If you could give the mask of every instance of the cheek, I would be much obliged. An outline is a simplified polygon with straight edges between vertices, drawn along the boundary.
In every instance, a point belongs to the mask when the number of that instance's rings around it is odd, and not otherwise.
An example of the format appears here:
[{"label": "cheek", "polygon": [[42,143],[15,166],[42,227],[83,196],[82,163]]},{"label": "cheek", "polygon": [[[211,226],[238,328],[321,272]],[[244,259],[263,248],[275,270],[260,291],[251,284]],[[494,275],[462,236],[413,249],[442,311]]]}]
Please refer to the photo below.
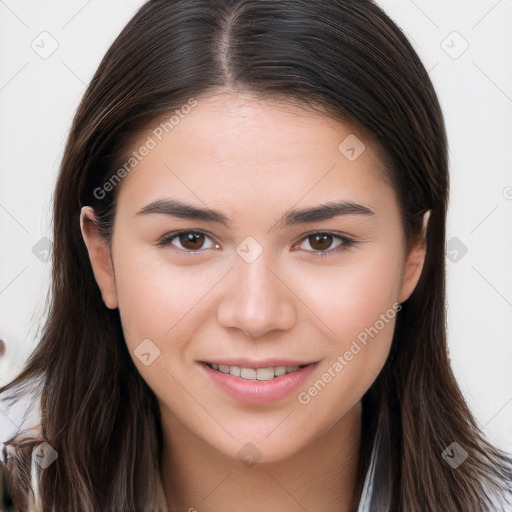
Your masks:
[{"label": "cheek", "polygon": [[[397,300],[400,287],[401,273],[401,257],[397,251],[376,246],[364,255],[355,253],[346,263],[333,270],[332,268],[307,274],[307,281],[302,284],[302,289],[312,310],[323,320],[327,337],[342,348],[349,339],[355,337],[366,328],[374,325],[381,315],[386,313]],[[389,328],[382,329],[389,335]]]},{"label": "cheek", "polygon": [[386,285],[376,290],[374,286],[360,286],[357,290],[351,289],[342,309],[333,310],[327,320],[335,334],[330,333],[328,343],[324,343],[324,358],[319,366],[314,379],[305,388],[300,390],[297,396],[298,401],[304,409],[304,414],[313,415],[318,425],[330,424],[342,417],[359,401],[371,386],[383,368],[390,351],[397,314],[402,307],[397,303],[389,301],[389,289]]},{"label": "cheek", "polygon": [[171,265],[166,259],[164,253],[155,252],[154,248],[139,248],[134,247],[129,254],[119,251],[115,260],[116,288],[121,319],[127,343],[130,349],[134,349],[141,341],[148,338],[154,340],[164,353],[172,348],[164,340],[173,339],[172,350],[187,342],[187,336],[182,335],[200,327],[201,320],[200,315],[207,302],[208,295],[225,272],[222,268],[204,266],[203,268]]},{"label": "cheek", "polygon": [[[188,347],[190,335],[200,322],[199,316],[203,303],[200,299],[205,297],[216,281],[211,276],[172,265],[151,248],[144,247],[138,248],[135,243],[128,254],[119,247],[114,261],[119,311],[126,344],[131,357],[141,376],[158,397],[174,397],[177,403],[187,403],[187,395],[178,382],[184,382],[183,374],[174,379],[169,372],[174,375],[176,368],[184,369],[190,362]],[[149,354],[145,362],[143,354]]]},{"label": "cheek", "polygon": [[[321,393],[322,398],[316,399],[316,406],[323,404],[337,404],[344,408],[357,402],[372,384],[386,361],[391,345],[397,313],[401,308],[397,302],[401,272],[401,262],[400,253],[389,248],[376,247],[364,257],[355,257],[333,274],[332,269],[324,275],[317,273],[308,286],[310,291],[307,300],[323,323],[322,331],[325,335],[321,347],[321,354],[324,358],[318,372],[319,380],[311,388],[303,390],[305,394],[300,402],[304,404]],[[324,412],[327,417],[334,413],[335,407],[330,413],[327,408]]]},{"label": "cheek", "polygon": [[119,258],[116,262],[116,288],[123,328],[130,333],[130,337],[158,338],[167,330],[171,329],[175,322],[177,317],[186,301],[177,299],[183,298],[179,279],[172,279],[173,275],[168,275],[162,265],[155,263],[148,265],[147,259],[144,265],[138,265],[138,260],[136,252],[130,259]]}]

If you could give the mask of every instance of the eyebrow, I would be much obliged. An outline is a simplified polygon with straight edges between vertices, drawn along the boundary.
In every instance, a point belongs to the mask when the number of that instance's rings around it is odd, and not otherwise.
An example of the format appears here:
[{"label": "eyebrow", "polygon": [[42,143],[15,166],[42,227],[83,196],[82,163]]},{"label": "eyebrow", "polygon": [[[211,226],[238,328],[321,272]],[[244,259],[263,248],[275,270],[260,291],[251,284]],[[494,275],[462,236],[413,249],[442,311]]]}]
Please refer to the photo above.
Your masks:
[{"label": "eyebrow", "polygon": [[[325,221],[339,216],[348,215],[360,215],[371,216],[376,214],[371,208],[354,202],[340,201],[331,201],[317,206],[292,210],[285,212],[281,218],[271,230],[284,227],[305,223],[311,223]],[[161,199],[153,202],[142,208],[136,215],[161,214],[191,220],[195,220],[222,224],[228,228],[232,228],[232,223],[226,215],[219,211],[209,208],[196,206],[182,202],[176,199]]]}]

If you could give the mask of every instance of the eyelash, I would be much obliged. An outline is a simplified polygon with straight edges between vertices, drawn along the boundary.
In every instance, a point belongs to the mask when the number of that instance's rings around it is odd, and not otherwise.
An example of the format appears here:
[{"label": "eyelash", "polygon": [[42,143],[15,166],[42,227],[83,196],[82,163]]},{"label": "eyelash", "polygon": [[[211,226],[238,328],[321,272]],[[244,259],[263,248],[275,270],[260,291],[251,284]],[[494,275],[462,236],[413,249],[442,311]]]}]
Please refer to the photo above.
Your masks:
[{"label": "eyelash", "polygon": [[[324,231],[316,231],[306,235],[296,244],[299,244],[310,237],[317,235],[326,235],[339,240],[343,243],[336,248],[322,251],[318,250],[306,251],[315,255],[315,257],[324,257],[331,256],[338,254],[347,250],[355,244],[355,240],[350,238],[345,235]],[[157,244],[158,246],[166,248],[172,245],[171,241],[180,235],[193,233],[194,234],[204,235],[209,238],[212,238],[205,231],[186,230],[169,233],[161,238]],[[185,251],[177,249],[172,249],[176,254],[188,256],[192,256],[203,253],[206,250],[193,251],[191,250]]]}]

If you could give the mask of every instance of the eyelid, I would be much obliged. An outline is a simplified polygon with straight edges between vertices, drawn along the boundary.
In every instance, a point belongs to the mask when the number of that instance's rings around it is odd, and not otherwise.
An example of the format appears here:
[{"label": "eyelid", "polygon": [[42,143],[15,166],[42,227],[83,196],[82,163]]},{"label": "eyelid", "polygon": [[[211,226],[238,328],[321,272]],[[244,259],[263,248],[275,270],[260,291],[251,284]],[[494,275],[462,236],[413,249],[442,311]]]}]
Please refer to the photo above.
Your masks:
[{"label": "eyelid", "polygon": [[301,237],[292,247],[298,245],[312,236],[317,235],[327,235],[333,238],[341,241],[342,243],[335,248],[322,251],[318,250],[308,250],[303,252],[315,254],[315,258],[317,256],[329,256],[336,255],[347,250],[356,244],[356,240],[353,238],[345,234],[339,232],[326,230],[317,230],[310,232],[303,235]]},{"label": "eyelid", "polygon": [[[173,247],[170,241],[182,234],[192,233],[197,234],[204,235],[212,240],[214,236],[206,231],[198,229],[187,229],[185,230],[179,230],[172,232],[168,233],[162,237],[160,239],[156,244],[164,248],[169,247]],[[191,255],[204,253],[207,249],[203,249],[195,251],[191,250],[182,250],[178,248],[171,249],[178,254]],[[220,245],[216,242],[214,242],[215,245]]]},{"label": "eyelid", "polygon": [[[334,249],[324,250],[325,251],[315,250],[306,250],[305,252],[321,256],[327,256],[337,254],[348,249],[356,244],[356,240],[351,237],[339,232],[324,230],[316,230],[302,235],[300,239],[292,244],[292,248],[314,235],[327,235],[342,242],[339,246]],[[197,234],[204,235],[209,238],[214,238],[211,234],[206,231],[199,229],[188,229],[186,230],[180,230],[168,233],[159,239],[157,245],[165,248],[172,245],[170,241],[182,234],[192,233]],[[173,249],[175,253],[187,255],[199,255],[211,249],[201,249],[196,251],[192,250],[187,250]],[[220,245],[216,242],[213,242],[217,245]]]}]

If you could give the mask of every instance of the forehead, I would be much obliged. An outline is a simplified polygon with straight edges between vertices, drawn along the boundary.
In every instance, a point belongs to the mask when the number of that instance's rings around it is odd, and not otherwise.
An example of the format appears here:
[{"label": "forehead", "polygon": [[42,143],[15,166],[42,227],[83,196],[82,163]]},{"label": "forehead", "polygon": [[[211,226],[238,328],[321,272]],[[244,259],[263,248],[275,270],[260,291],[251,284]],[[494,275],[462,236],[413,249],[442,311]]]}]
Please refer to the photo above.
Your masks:
[{"label": "forehead", "polygon": [[[247,93],[218,93],[189,102],[192,107],[177,110],[151,123],[130,148],[126,160],[134,153],[138,153],[136,164],[123,181],[120,192],[119,203],[143,206],[141,202],[153,200],[160,195],[184,195],[207,203],[220,202],[226,206],[257,202],[261,205],[278,202],[289,204],[300,201],[306,194],[311,201],[317,196],[322,200],[338,199],[345,194],[351,200],[380,201],[387,193],[392,199],[394,195],[387,181],[374,143],[352,125],[336,120],[293,103],[257,98]],[[151,149],[142,151],[145,145]]]}]

